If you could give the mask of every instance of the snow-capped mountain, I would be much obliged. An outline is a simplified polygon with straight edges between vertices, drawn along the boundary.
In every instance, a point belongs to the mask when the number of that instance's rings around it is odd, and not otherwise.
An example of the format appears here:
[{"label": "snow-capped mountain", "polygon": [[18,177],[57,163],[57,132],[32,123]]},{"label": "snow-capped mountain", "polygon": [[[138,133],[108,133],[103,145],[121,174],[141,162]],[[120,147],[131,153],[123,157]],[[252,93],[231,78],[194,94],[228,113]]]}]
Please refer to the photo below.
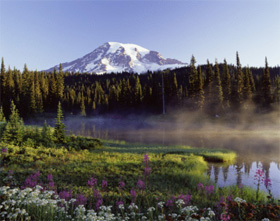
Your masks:
[{"label": "snow-capped mountain", "polygon": [[[188,65],[175,59],[163,58],[158,52],[149,50],[135,44],[124,44],[116,42],[107,42],[96,49],[90,53],[82,57],[70,62],[62,63],[63,71],[76,72],[84,73],[84,72],[100,74],[114,72],[114,73],[126,71],[126,72],[143,73],[148,71],[148,70],[152,71],[161,70],[169,68],[172,69]],[[53,67],[45,71],[53,71],[54,67]],[[56,65],[57,69],[58,69],[59,65]]]}]

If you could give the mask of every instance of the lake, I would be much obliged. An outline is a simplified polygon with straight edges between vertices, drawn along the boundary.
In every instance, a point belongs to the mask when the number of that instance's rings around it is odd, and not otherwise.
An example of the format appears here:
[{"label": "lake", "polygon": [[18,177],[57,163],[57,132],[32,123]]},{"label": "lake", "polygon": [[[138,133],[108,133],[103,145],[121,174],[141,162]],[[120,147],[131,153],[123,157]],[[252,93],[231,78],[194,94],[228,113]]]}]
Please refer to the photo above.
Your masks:
[{"label": "lake", "polygon": [[[276,123],[273,127],[269,125],[248,126],[240,128],[232,127],[232,125],[223,126],[215,124],[199,125],[193,124],[186,126],[185,123],[176,122],[175,124],[168,121],[144,119],[139,120],[135,118],[125,119],[122,117],[117,116],[108,118],[102,117],[98,118],[65,120],[66,127],[74,134],[93,137],[103,139],[117,140],[135,143],[171,145],[189,145],[194,147],[203,148],[227,149],[235,151],[238,155],[235,163],[230,165],[224,166],[217,164],[210,164],[207,173],[210,177],[210,179],[216,182],[218,186],[225,186],[235,184],[256,187],[254,176],[258,167],[262,167],[266,177],[271,179],[272,186],[271,191],[273,195],[280,198],[280,131]],[[261,185],[261,190],[266,190],[265,186]]]}]

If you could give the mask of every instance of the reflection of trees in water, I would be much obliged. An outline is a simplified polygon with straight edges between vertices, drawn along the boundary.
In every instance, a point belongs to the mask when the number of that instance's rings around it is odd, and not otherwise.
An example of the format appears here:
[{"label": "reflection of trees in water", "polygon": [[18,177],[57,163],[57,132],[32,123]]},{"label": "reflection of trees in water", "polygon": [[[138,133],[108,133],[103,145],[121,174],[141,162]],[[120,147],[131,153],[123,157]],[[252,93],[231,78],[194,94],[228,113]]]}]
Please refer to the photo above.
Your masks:
[{"label": "reflection of trees in water", "polygon": [[214,167],[214,171],[215,183],[219,182],[218,181],[218,179],[220,168],[221,167]]},{"label": "reflection of trees in water", "polygon": [[228,181],[227,180],[229,170],[229,166],[225,166],[227,167],[222,167],[223,176],[224,178],[224,182]]},{"label": "reflection of trees in water", "polygon": [[236,183],[238,186],[242,184],[242,172],[243,164],[239,163],[236,163],[236,167],[235,165],[237,177],[236,178]]}]

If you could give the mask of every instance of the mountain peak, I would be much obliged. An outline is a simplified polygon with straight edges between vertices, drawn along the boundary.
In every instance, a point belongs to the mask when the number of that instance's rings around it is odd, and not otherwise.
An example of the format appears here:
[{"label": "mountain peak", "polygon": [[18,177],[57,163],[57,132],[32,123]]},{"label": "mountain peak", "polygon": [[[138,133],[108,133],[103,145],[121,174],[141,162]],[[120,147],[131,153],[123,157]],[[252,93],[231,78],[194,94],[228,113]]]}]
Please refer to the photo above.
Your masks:
[{"label": "mountain peak", "polygon": [[[147,70],[153,71],[179,67],[186,66],[186,64],[174,59],[164,59],[159,53],[155,51],[151,51],[138,45],[134,44],[127,44],[116,42],[107,42],[102,45],[90,53],[82,57],[71,62],[62,63],[63,71],[78,72],[82,73],[84,72],[100,74],[106,73],[117,72],[128,72],[143,73],[149,71]],[[47,70],[48,71],[52,71],[54,67]]]}]

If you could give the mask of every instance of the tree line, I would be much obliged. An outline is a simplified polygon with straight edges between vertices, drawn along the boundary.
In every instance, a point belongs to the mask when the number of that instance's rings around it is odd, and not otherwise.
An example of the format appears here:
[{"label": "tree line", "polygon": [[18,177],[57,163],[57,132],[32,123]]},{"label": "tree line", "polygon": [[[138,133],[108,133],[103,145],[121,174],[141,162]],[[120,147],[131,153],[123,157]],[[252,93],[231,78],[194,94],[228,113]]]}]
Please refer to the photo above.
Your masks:
[{"label": "tree line", "polygon": [[56,111],[57,106],[60,101],[66,113],[79,114],[83,116],[99,113],[105,113],[119,111],[143,111],[160,114],[162,110],[163,92],[167,110],[180,108],[194,111],[201,110],[213,115],[220,114],[230,111],[236,111],[247,108],[249,104],[254,104],[258,110],[268,109],[275,105],[279,105],[280,97],[280,82],[279,67],[269,67],[267,59],[265,59],[265,68],[242,67],[237,52],[236,57],[236,65],[229,65],[225,59],[223,63],[216,62],[212,65],[208,60],[206,65],[196,65],[196,57],[192,56],[189,66],[173,70],[150,72],[141,75],[125,72],[100,75],[80,73],[63,72],[61,64],[59,69],[49,73],[29,70],[25,64],[23,72],[16,69],[6,68],[2,57],[0,78],[1,82],[0,97],[3,116],[9,116],[11,100],[18,107],[20,115],[27,118],[33,114]]}]

